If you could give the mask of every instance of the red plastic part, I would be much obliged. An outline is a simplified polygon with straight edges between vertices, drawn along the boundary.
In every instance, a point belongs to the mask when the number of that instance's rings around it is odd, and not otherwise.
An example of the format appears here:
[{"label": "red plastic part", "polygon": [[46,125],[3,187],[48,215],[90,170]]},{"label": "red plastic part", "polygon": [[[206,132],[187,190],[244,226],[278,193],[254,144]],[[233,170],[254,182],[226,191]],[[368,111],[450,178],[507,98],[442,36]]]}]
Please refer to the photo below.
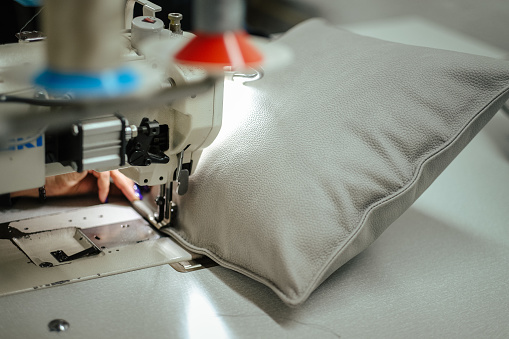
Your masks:
[{"label": "red plastic part", "polygon": [[175,55],[175,59],[178,63],[199,65],[209,67],[223,67],[227,66],[240,67],[248,66],[253,67],[259,65],[263,59],[262,55],[247,39],[248,35],[243,31],[225,32],[224,34],[196,33],[195,37]]}]

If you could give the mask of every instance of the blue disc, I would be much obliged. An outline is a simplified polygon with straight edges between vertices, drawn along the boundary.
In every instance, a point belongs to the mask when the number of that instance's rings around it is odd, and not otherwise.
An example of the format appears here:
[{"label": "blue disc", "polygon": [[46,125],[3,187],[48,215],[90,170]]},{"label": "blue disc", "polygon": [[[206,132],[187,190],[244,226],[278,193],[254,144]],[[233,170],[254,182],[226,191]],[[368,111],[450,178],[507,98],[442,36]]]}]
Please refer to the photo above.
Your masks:
[{"label": "blue disc", "polygon": [[115,97],[125,95],[137,89],[140,82],[140,78],[138,74],[131,69],[125,68],[114,69],[96,73],[68,73],[58,72],[48,69],[44,71],[35,78],[35,84],[44,87],[50,94],[57,95],[61,95],[69,93],[79,98],[102,97]]}]

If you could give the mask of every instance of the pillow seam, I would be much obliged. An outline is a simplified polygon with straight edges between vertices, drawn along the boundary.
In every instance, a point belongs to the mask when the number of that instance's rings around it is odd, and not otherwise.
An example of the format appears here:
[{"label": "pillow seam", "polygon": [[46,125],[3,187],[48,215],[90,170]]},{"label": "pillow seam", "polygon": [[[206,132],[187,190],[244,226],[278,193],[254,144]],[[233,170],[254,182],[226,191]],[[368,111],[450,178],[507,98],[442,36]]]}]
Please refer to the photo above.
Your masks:
[{"label": "pillow seam", "polygon": [[[340,249],[338,249],[322,267],[323,267],[327,267],[337,259],[337,258],[350,243],[355,239],[369,215],[378,207],[383,204],[394,200],[412,188],[421,176],[425,165],[434,157],[442,153],[452,146],[455,142],[475,121],[478,118],[489,109],[491,105],[505,95],[509,93],[509,86],[507,86],[487,104],[483,107],[452,137],[442,144],[438,150],[434,150],[424,157],[415,170],[414,170],[416,174],[404,185],[400,189],[389,196],[376,202],[368,207],[361,220],[355,228],[355,231],[349,236]],[[322,278],[323,274],[328,270],[323,268],[314,273],[318,275],[303,289],[308,295],[307,290]]]},{"label": "pillow seam", "polygon": [[372,212],[374,210],[381,205],[397,198],[404,193],[411,189],[421,176],[424,165],[431,159],[451,147],[461,134],[466,130],[484,113],[489,109],[491,105],[505,95],[509,93],[509,86],[507,86],[487,104],[480,109],[455,135],[442,144],[438,150],[436,149],[429,153],[420,163],[415,172],[416,173],[409,182],[389,197],[380,200],[368,207],[361,220],[354,229],[354,231],[337,251],[323,264],[321,269],[312,274],[316,276],[302,289],[303,294],[293,293],[298,298],[292,299],[272,281],[237,264],[232,263],[228,260],[208,250],[208,249],[195,246],[173,229],[169,229],[168,233],[174,237],[180,244],[199,254],[207,255],[224,267],[236,271],[264,284],[277,294],[282,300],[291,305],[297,305],[309,297],[313,290],[311,287],[317,284],[322,278],[328,267],[341,255],[344,250],[357,236],[366,220]]}]

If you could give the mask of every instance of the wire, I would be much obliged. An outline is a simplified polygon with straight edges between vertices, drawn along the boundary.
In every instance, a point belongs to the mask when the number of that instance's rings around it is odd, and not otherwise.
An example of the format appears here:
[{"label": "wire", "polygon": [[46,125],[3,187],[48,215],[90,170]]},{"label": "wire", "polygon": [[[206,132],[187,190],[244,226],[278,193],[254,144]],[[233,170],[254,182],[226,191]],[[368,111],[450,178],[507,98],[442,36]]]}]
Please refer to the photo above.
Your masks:
[{"label": "wire", "polygon": [[39,11],[30,19],[27,22],[19,31],[20,36],[21,34],[21,33],[26,26],[30,23],[41,13],[44,8],[45,7],[41,7]]},{"label": "wire", "polygon": [[0,95],[0,102],[22,103],[34,105],[39,106],[53,107],[64,106],[74,106],[80,104],[85,104],[85,101],[69,100],[47,99],[30,98],[26,97],[22,97],[7,95]]}]

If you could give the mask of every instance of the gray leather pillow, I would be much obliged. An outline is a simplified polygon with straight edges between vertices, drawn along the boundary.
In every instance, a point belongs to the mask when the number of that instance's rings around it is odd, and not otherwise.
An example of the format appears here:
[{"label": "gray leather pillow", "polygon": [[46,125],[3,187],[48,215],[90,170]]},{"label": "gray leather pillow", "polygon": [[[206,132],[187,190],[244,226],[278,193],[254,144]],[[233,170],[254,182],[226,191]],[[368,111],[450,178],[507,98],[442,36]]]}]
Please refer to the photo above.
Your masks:
[{"label": "gray leather pillow", "polygon": [[267,73],[261,80],[244,85],[234,93],[226,94],[224,124],[218,138],[204,153],[190,184],[189,192],[180,198],[178,224],[169,232],[187,248],[210,257],[222,265],[242,273],[267,285],[286,303],[296,305],[303,302],[328,276],[370,244],[413,203],[508,99],[509,63],[484,57],[398,44],[360,36],[336,28],[320,20],[311,20],[294,28],[273,43],[289,46],[295,54],[294,64],[284,69]]}]

